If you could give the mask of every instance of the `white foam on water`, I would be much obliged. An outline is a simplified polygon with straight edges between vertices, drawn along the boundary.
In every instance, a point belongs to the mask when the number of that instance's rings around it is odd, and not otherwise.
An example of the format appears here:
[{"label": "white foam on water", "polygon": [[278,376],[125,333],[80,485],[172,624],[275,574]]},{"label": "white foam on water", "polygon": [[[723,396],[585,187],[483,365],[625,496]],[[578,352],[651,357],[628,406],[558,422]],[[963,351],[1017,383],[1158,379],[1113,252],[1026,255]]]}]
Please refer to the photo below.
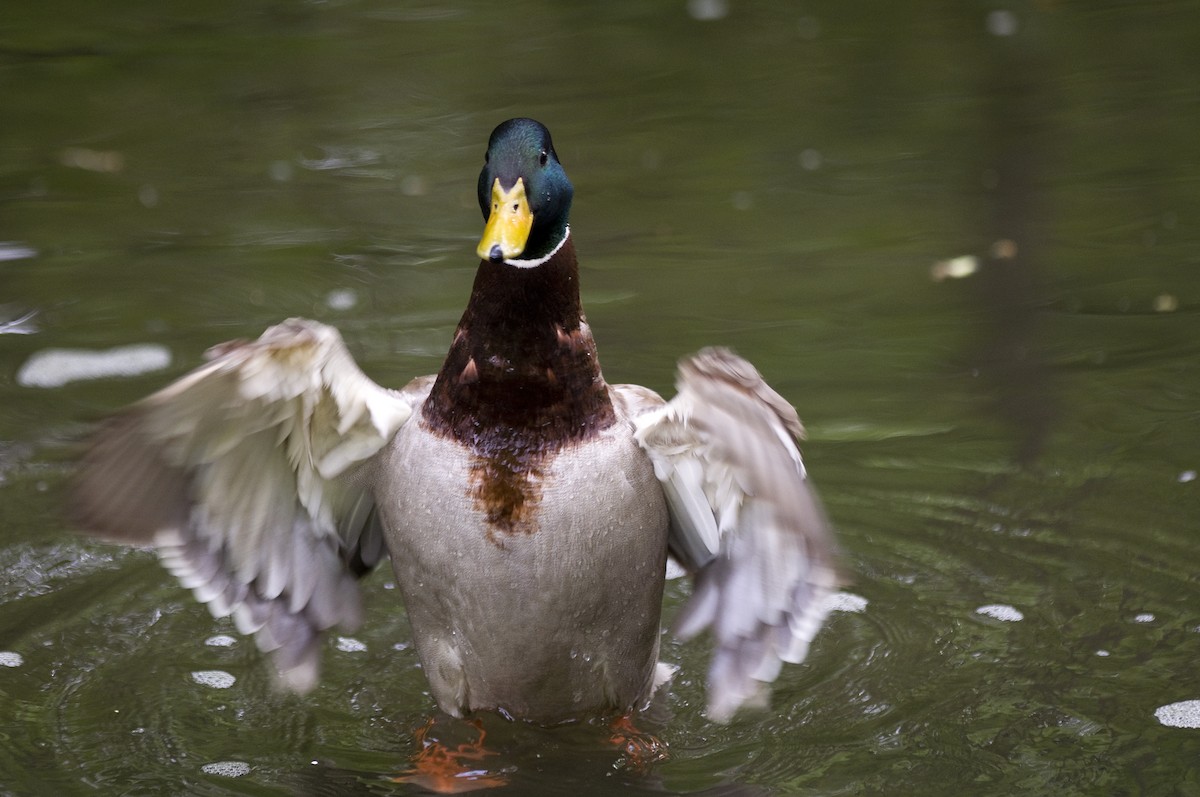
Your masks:
[{"label": "white foam on water", "polygon": [[866,598],[849,592],[840,591],[831,594],[827,597],[826,601],[829,611],[835,611],[861,613],[865,610],[869,602]]},{"label": "white foam on water", "polygon": [[232,686],[236,681],[236,677],[227,672],[218,670],[207,670],[203,671],[193,671],[191,674],[192,678],[196,683],[216,689],[226,689]]},{"label": "white foam on water", "polygon": [[1024,614],[1014,607],[1009,605],[999,604],[990,604],[978,607],[975,611],[978,614],[986,616],[1005,622],[1018,622],[1024,619]]},{"label": "white foam on water", "polygon": [[23,387],[54,388],[63,386],[71,382],[116,377],[129,377],[164,369],[171,364],[171,355],[167,348],[158,344],[136,344],[98,351],[73,349],[47,349],[33,354],[17,371],[17,383]]},{"label": "white foam on water", "polygon": [[11,651],[0,651],[0,666],[9,667],[19,667],[23,665],[24,660],[21,654]]},{"label": "white foam on water", "polygon": [[1154,712],[1157,719],[1165,726],[1181,728],[1200,728],[1200,700],[1186,700],[1158,707]]},{"label": "white foam on water", "polygon": [[241,777],[249,773],[251,768],[248,763],[237,761],[220,761],[206,764],[201,767],[201,771],[207,774],[233,778]]}]

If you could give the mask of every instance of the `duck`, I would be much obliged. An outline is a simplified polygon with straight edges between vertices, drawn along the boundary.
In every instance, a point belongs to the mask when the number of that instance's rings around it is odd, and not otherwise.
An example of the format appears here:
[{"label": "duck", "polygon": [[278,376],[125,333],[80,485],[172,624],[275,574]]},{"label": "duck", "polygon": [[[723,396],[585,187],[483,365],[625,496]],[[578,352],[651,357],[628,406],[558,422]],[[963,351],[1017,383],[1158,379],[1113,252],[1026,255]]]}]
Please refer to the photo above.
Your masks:
[{"label": "duck", "polygon": [[692,592],[673,625],[681,640],[711,631],[714,646],[706,678],[707,716],[723,723],[744,705],[760,704],[785,663],[803,662],[841,580],[833,530],[808,477],[798,444],[804,431],[796,411],[749,362],[725,348],[707,348],[678,362],[675,396],[668,402],[646,387],[606,383],[580,299],[578,262],[569,220],[574,191],[544,124],[515,117],[491,132],[477,186],[484,224],[473,287],[440,370],[395,390],[379,386],[358,368],[336,328],[296,317],[269,328],[259,338],[218,344],[198,368],[100,424],[82,453],[71,491],[71,515],[81,531],[107,540],[153,549],[166,569],[218,618],[228,616],[271,659],[283,687],[304,694],[318,682],[323,639],[335,627],[351,633],[363,620],[362,578],[388,558],[411,625],[412,640],[438,709],[454,718],[488,712],[544,724],[639,711],[665,678],[659,659],[664,585],[670,573],[692,578]]}]

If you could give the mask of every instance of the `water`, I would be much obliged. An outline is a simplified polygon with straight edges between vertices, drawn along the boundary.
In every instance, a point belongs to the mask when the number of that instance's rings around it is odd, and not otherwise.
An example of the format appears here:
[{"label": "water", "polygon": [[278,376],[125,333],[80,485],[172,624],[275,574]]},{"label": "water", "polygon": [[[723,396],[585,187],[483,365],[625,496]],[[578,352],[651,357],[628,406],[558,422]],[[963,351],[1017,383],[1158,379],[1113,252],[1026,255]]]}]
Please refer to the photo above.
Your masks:
[{"label": "water", "polygon": [[[325,681],[305,700],[275,694],[253,646],[204,612],[148,556],[78,540],[59,511],[75,443],[98,418],[194,366],[207,346],[300,314],[338,325],[365,370],[384,385],[436,370],[469,290],[480,223],[473,190],[487,133],[509,115],[545,120],[577,191],[573,219],[587,308],[607,377],[670,391],[674,359],[707,343],[733,345],[798,407],[811,432],[804,453],[838,529],[854,584],[802,666],[783,671],[770,709],[717,727],[702,717],[705,645],[665,642],[664,657],[683,668],[650,728],[670,745],[670,758],[641,774],[622,767],[601,726],[546,730],[486,720],[517,794],[689,792],[811,794],[1200,794],[1200,734],[1166,706],[1199,698],[1200,552],[1195,546],[1200,466],[1200,157],[1196,4],[836,5],[617,2],[595,6],[384,3],[10,3],[0,33],[0,79],[8,123],[0,128],[0,719],[0,792],[12,794],[335,794],[412,792],[395,783],[433,706],[386,573],[368,580],[369,623],[350,640],[329,640]],[[50,349],[104,350],[138,343],[170,357],[144,373],[42,386],[17,376]],[[974,273],[935,280],[935,263],[974,256]],[[670,586],[668,615],[687,590]]]}]

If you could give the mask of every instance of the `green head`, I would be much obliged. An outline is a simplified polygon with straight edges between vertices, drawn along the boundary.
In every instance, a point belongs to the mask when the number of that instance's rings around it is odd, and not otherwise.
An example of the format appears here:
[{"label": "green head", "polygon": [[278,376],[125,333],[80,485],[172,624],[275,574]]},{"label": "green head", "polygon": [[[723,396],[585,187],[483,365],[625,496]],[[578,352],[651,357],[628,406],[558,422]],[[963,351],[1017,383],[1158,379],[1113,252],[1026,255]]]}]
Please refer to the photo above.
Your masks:
[{"label": "green head", "polygon": [[478,184],[478,198],[487,225],[476,252],[482,259],[497,263],[513,259],[536,260],[549,255],[561,242],[566,234],[573,192],[573,188],[555,153],[548,129],[537,121],[525,117],[502,122],[491,134]]}]

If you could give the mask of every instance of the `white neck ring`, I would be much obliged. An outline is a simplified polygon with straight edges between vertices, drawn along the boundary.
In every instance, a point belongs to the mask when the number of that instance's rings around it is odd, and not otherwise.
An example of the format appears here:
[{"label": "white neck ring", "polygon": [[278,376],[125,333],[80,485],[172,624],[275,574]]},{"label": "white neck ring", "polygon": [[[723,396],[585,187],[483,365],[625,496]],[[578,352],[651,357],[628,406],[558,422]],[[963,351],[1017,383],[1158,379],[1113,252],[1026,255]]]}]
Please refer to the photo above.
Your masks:
[{"label": "white neck ring", "polygon": [[543,265],[555,256],[565,244],[570,236],[570,229],[568,224],[563,237],[550,253],[540,258],[524,260],[518,259],[513,259],[505,260],[504,263],[511,266],[519,268],[534,268]]}]

